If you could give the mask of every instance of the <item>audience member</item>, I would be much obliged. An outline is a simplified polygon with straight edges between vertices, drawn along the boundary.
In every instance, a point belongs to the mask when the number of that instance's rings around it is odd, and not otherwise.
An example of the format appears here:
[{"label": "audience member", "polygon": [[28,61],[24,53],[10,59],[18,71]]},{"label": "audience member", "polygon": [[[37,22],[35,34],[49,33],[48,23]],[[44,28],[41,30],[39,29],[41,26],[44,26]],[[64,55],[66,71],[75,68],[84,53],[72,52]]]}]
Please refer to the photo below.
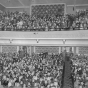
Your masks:
[{"label": "audience member", "polygon": [[56,15],[42,16],[44,17],[40,16],[30,16],[29,14],[22,12],[24,13],[16,12],[6,12],[0,13],[0,30],[3,31],[60,31],[75,30],[87,30],[88,28],[88,12],[87,10],[85,11],[79,11],[75,13],[77,14],[72,15],[74,14],[67,14],[63,16],[64,15]]},{"label": "audience member", "polygon": [[34,54],[31,56],[27,55],[29,54],[23,55],[23,57],[20,57],[18,53],[16,54],[12,54],[12,56],[9,56],[9,54],[1,53],[0,58],[0,66],[1,64],[0,72],[1,70],[0,74],[0,78],[1,84],[4,86],[2,87],[6,87],[10,88],[15,86],[15,87],[32,88],[47,88],[45,87],[49,88],[54,86],[56,88],[60,88],[61,84],[62,77],[63,63],[62,64],[63,60],[60,57],[60,55],[50,55],[45,53],[39,54]]}]

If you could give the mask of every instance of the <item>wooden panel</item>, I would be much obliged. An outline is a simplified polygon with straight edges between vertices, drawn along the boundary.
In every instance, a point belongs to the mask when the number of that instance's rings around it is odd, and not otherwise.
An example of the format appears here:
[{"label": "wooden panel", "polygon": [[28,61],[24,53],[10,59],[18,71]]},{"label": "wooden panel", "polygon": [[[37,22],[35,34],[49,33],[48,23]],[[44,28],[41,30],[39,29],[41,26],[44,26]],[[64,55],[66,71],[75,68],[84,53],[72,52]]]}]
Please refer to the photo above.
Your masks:
[{"label": "wooden panel", "polygon": [[88,47],[79,47],[79,54],[88,54]]},{"label": "wooden panel", "polygon": [[17,31],[18,32],[11,31],[7,31],[9,32],[5,31],[1,31],[0,34],[0,38],[3,39],[88,39],[88,30],[83,31],[85,30],[80,30],[78,31],[60,31],[54,32],[56,31],[46,32],[47,31],[43,32],[19,32]]},{"label": "wooden panel", "polygon": [[17,52],[17,46],[2,46],[2,52],[6,53],[10,53],[8,52],[12,53]]},{"label": "wooden panel", "polygon": [[35,48],[35,53],[39,53],[46,52],[53,54],[51,53],[59,53],[59,47],[50,46],[52,47],[48,46],[39,46]]}]

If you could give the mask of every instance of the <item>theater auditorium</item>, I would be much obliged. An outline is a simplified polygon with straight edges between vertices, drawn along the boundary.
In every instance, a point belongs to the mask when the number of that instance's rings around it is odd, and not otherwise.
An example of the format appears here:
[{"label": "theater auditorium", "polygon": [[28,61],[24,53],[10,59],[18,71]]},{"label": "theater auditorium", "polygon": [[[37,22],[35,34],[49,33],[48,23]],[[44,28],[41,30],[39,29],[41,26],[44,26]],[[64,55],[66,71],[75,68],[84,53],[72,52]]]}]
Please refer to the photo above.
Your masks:
[{"label": "theater auditorium", "polygon": [[0,0],[0,88],[88,88],[88,0]]}]

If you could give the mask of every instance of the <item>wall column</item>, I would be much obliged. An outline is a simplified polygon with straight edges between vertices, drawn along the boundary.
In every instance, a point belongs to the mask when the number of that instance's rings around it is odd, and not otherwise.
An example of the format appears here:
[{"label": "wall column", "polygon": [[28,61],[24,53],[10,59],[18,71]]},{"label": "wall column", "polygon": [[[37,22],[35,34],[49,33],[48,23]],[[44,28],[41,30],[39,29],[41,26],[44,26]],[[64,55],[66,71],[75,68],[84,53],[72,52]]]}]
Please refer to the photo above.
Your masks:
[{"label": "wall column", "polygon": [[17,46],[17,53],[19,50],[19,46]]},{"label": "wall column", "polygon": [[36,46],[31,46],[31,56],[33,52],[34,54],[35,52],[35,48],[34,47]]},{"label": "wall column", "polygon": [[76,46],[74,46],[74,50],[73,53],[76,54]]},{"label": "wall column", "polygon": [[79,54],[79,47],[76,47],[76,54]]},{"label": "wall column", "polygon": [[59,47],[59,55],[61,52],[61,47]]}]

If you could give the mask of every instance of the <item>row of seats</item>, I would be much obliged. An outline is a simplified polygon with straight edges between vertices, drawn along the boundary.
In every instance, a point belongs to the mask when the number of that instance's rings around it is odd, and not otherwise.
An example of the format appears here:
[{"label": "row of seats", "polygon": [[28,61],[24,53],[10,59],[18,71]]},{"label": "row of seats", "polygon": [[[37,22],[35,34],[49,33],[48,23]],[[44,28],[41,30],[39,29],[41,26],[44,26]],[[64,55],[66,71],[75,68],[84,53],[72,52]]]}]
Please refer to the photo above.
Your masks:
[{"label": "row of seats", "polygon": [[[16,87],[25,88],[73,88],[73,84],[74,84],[74,88],[88,88],[88,56],[84,55],[76,55],[73,53],[67,53],[67,56],[63,56],[65,55],[63,51],[62,53],[55,55],[57,54],[52,54],[50,55],[47,53],[34,54],[34,52],[31,56],[27,53],[20,53],[24,51],[20,51],[17,53],[0,53],[0,86],[5,87],[12,88]],[[64,69],[63,67],[64,64]],[[66,54],[66,51],[65,52]]]},{"label": "row of seats", "polygon": [[73,14],[60,15],[58,14],[50,15],[40,16],[40,15],[36,17],[37,16],[26,14],[28,13],[21,12],[23,13],[17,12],[4,12],[0,13],[0,31],[61,31],[76,30],[87,30],[88,28],[88,11],[86,10],[87,11],[82,11],[76,12],[73,16]]},{"label": "row of seats", "polygon": [[72,74],[73,72],[74,82],[74,88],[88,88],[88,56],[84,55],[75,55],[72,57],[73,66],[72,67],[73,69]]},{"label": "row of seats", "polygon": [[15,54],[11,53],[13,54],[5,53],[0,53],[0,85],[1,83],[0,88],[1,88],[1,86],[5,88],[7,87],[10,88],[16,88],[14,87],[19,88],[17,87],[24,88],[60,88],[61,86],[62,75],[63,65],[62,55],[61,54],[57,55],[49,55],[46,53],[38,54],[34,54],[33,52],[32,56],[28,56],[30,55],[26,53],[20,54],[21,50],[19,53],[13,53]]}]

